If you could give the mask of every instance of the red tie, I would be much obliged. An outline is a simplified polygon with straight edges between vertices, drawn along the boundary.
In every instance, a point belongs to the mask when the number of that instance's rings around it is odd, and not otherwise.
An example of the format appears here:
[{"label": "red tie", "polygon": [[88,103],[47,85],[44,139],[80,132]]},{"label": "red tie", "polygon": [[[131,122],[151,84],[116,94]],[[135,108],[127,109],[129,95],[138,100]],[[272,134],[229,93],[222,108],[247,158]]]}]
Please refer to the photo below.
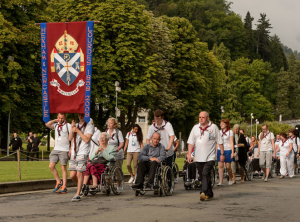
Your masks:
[{"label": "red tie", "polygon": [[58,122],[58,128],[57,129],[59,137],[60,135],[60,131],[62,131],[62,127],[68,122],[66,120],[63,124],[59,124]]},{"label": "red tie", "polygon": [[264,135],[262,139],[266,138],[267,136],[270,132],[270,131],[265,135]]},{"label": "red tie", "polygon": [[224,133],[222,130],[222,138],[225,134],[226,137],[228,135],[226,133],[230,130],[227,129]]},{"label": "red tie", "polygon": [[205,128],[200,127],[202,126],[198,127],[200,128],[201,137],[202,136],[204,135],[204,131],[208,131],[207,130],[209,126],[210,125],[206,126]]}]

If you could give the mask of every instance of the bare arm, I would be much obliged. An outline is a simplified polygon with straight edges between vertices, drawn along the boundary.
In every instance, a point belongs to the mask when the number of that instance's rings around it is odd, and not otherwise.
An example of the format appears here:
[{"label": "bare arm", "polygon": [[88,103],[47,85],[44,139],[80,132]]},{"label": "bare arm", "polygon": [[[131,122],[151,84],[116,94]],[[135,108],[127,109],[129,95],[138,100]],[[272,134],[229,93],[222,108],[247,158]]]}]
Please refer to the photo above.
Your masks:
[{"label": "bare arm", "polygon": [[165,149],[168,150],[169,150],[173,144],[174,142],[175,135],[171,136],[170,135],[169,145],[168,143],[168,148]]},{"label": "bare arm", "polygon": [[191,155],[193,147],[193,144],[188,144],[188,150],[187,159],[190,164],[191,162]]},{"label": "bare arm", "polygon": [[289,143],[290,148],[287,154],[286,153],[287,158],[288,156],[293,149],[293,143]]},{"label": "bare arm", "polygon": [[127,138],[126,140],[124,150],[124,155],[127,149],[129,140]]},{"label": "bare arm", "polygon": [[146,139],[146,143],[149,144],[150,143],[150,139]]},{"label": "bare arm", "polygon": [[48,128],[53,129],[54,129],[54,127],[53,123],[59,122],[58,121],[58,119],[53,119],[55,120],[51,120],[45,124]]}]

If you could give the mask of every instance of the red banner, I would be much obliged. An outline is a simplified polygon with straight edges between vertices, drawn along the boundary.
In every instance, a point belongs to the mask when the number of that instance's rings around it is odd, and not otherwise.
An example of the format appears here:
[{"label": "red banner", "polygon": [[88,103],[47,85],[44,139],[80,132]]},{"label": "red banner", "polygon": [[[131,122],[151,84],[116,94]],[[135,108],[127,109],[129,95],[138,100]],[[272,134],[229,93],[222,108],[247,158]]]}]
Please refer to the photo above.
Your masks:
[{"label": "red banner", "polygon": [[[72,22],[68,23],[41,23],[42,49],[42,73],[44,122],[45,120],[45,112],[56,113],[85,113],[85,117],[89,120],[90,102],[91,78],[91,73],[93,42],[93,22]],[[47,54],[46,58],[43,54]],[[47,99],[48,101],[48,109],[47,106]]]}]

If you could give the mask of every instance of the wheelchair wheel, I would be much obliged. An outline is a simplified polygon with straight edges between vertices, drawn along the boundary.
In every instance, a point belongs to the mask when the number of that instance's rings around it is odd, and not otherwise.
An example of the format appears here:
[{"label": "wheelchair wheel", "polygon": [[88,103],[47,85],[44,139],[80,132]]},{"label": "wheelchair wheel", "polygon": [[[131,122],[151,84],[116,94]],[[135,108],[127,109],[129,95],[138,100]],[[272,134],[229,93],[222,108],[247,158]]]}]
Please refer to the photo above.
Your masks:
[{"label": "wheelchair wheel", "polygon": [[214,187],[215,183],[215,168],[213,167],[211,171],[211,186]]},{"label": "wheelchair wheel", "polygon": [[89,192],[89,187],[88,185],[84,191],[84,196],[87,196]]},{"label": "wheelchair wheel", "polygon": [[162,177],[162,186],[164,193],[168,196],[172,194],[174,190],[175,185],[174,180],[174,175],[172,170],[169,166],[165,166],[163,170]]},{"label": "wheelchair wheel", "polygon": [[135,196],[139,196],[140,192],[139,190],[134,190],[134,192]]},{"label": "wheelchair wheel", "polygon": [[174,182],[177,183],[179,179],[179,170],[178,166],[175,162],[172,164],[172,168],[174,175]]},{"label": "wheelchair wheel", "polygon": [[269,174],[271,178],[274,178],[275,177],[275,173],[276,169],[274,164],[272,161],[270,172],[270,174]]},{"label": "wheelchair wheel", "polygon": [[[111,174],[111,178],[110,182],[111,181],[110,185],[111,189],[115,195],[119,195],[123,190],[124,182],[124,178],[122,170],[117,166],[115,166],[111,169],[110,176]],[[119,182],[121,189],[119,190],[117,189],[118,185]]]},{"label": "wheelchair wheel", "polygon": [[160,188],[158,188],[157,193],[158,191],[158,196],[161,197],[162,197],[163,193],[162,189]]},{"label": "wheelchair wheel", "polygon": [[96,195],[97,192],[95,191],[90,191],[91,196],[92,195]]}]

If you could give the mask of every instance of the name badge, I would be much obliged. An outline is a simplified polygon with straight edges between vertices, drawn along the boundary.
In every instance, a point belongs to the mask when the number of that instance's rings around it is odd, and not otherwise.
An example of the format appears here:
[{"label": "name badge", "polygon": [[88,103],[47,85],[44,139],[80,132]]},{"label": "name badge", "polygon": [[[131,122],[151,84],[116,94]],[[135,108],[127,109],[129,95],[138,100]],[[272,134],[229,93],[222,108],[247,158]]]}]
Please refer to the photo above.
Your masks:
[{"label": "name badge", "polygon": [[61,141],[61,137],[58,137],[57,140],[59,143]]},{"label": "name badge", "polygon": [[263,144],[266,144],[266,141],[263,141]]},{"label": "name badge", "polygon": [[136,145],[135,141],[132,141],[132,146],[135,146]]}]

